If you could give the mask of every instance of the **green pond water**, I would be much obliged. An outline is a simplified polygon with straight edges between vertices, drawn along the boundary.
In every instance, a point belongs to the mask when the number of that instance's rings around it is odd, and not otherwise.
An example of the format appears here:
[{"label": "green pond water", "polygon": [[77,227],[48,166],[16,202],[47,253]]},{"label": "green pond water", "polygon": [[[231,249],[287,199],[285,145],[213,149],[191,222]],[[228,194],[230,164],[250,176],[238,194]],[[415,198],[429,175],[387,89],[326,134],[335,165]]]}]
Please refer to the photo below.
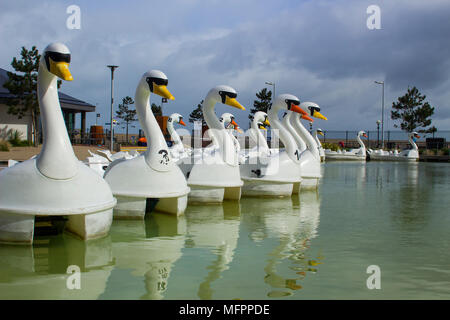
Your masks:
[{"label": "green pond water", "polygon": [[[109,237],[89,242],[83,242],[67,234],[37,238],[33,246],[0,246],[0,299],[450,299],[450,165],[437,163],[404,163],[372,162],[362,163],[330,162],[323,165],[323,178],[317,192],[303,192],[298,196],[285,199],[242,198],[239,203],[227,202],[218,206],[189,206],[184,217],[178,218],[152,212],[145,221],[114,221]],[[369,265],[377,265],[380,269],[381,289],[368,290],[366,282],[371,275],[366,271]],[[68,290],[68,269],[73,264],[81,269],[80,289]]]}]

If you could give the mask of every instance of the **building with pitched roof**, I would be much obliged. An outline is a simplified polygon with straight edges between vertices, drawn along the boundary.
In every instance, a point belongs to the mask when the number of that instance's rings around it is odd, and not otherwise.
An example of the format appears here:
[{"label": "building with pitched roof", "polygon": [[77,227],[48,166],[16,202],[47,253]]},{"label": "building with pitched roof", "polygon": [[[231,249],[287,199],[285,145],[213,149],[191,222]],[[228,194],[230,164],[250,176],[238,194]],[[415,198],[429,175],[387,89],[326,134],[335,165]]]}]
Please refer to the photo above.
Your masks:
[{"label": "building with pitched roof", "polygon": [[[8,100],[14,97],[3,85],[9,78],[7,72],[9,71],[0,68],[0,130],[9,129],[19,130],[23,135],[23,139],[32,140],[32,132],[31,115],[27,115],[20,119],[16,115],[8,114],[8,106],[7,104]],[[61,92],[59,92],[59,99],[63,115],[69,135],[72,133],[75,128],[75,120],[77,112],[81,114],[81,135],[84,136],[86,129],[86,112],[95,112],[95,106]]]}]

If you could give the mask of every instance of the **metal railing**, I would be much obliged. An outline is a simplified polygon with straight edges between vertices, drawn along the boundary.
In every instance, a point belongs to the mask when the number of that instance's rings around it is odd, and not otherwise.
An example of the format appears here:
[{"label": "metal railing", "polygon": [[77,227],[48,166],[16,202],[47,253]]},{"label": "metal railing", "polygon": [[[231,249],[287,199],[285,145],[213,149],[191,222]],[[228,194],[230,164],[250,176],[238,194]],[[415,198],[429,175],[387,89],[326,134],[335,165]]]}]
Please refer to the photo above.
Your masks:
[{"label": "metal railing", "polygon": [[[347,131],[323,130],[324,136],[318,136],[322,143],[343,143],[345,148],[357,148],[359,145],[356,139],[358,131]],[[110,146],[110,132],[101,134],[97,133],[92,134],[88,133],[82,136],[76,131],[68,134],[73,144]],[[384,132],[385,142],[385,149],[405,148],[409,145],[407,133],[402,131],[392,131],[388,130]],[[427,148],[426,138],[444,138],[445,142],[443,148],[449,148],[450,138],[450,130],[440,130],[432,134],[418,134],[421,136],[416,142],[419,148]],[[361,137],[367,148],[376,148],[381,147],[381,132],[376,131],[365,131],[368,137],[367,138]],[[123,134],[114,135],[114,143],[120,145],[137,145],[137,134],[129,134],[129,138],[127,142]],[[243,147],[248,147],[248,138],[245,138]],[[193,145],[194,136],[191,136],[192,141],[191,145]]]},{"label": "metal railing", "polygon": [[[359,131],[344,131],[324,130],[324,136],[319,136],[320,141],[324,143],[343,143],[346,148],[359,147],[356,138]],[[409,145],[407,133],[403,131],[396,131],[386,130],[384,133],[384,140],[385,148],[388,149],[403,148]],[[416,142],[419,148],[427,148],[426,139],[429,138],[445,138],[445,147],[448,148],[450,140],[450,130],[440,130],[436,132],[424,134],[419,133],[420,137]],[[365,130],[368,137],[366,138],[361,138],[368,148],[374,148],[381,147],[382,142],[381,139],[381,131],[373,131]]]}]

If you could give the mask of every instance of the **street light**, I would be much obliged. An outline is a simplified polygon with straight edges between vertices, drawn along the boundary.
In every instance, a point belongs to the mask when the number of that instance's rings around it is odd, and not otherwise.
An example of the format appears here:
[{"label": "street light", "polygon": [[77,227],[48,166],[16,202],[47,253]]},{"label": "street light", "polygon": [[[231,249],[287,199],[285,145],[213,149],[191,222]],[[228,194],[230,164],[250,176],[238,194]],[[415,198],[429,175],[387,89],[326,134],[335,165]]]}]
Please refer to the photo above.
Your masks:
[{"label": "street light", "polygon": [[382,86],[382,111],[381,124],[382,126],[381,131],[382,149],[384,149],[384,81],[373,81],[377,84],[381,84]]},{"label": "street light", "polygon": [[377,146],[379,149],[379,130],[381,121],[379,120],[376,121],[377,127]]},{"label": "street light", "polygon": [[114,65],[113,65],[109,65],[106,67],[110,68],[111,72],[111,103],[110,126],[110,130],[111,140],[110,138],[111,143],[110,150],[113,151],[113,91],[114,85],[113,87],[114,74],[114,70],[119,67]]},{"label": "street light", "polygon": [[265,84],[273,86],[272,102],[272,104],[275,97],[275,82],[266,81]]}]

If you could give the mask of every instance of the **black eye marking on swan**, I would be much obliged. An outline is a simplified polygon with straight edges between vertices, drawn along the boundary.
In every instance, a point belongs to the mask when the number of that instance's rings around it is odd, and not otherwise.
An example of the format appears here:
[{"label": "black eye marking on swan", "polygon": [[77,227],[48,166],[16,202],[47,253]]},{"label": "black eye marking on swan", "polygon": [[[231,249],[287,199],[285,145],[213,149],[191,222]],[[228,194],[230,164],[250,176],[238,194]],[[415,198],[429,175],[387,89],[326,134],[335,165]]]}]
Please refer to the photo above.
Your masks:
[{"label": "black eye marking on swan", "polygon": [[223,104],[225,104],[226,100],[227,97],[233,99],[231,98],[235,98],[237,97],[237,93],[230,92],[224,91],[220,91],[218,92],[221,98]]},{"label": "black eye marking on swan", "polygon": [[168,151],[164,149],[161,149],[158,153],[158,154],[162,154],[163,159],[161,160],[160,161],[161,165],[162,164],[168,165],[169,161],[170,161],[170,159],[168,155]]},{"label": "black eye marking on swan", "polygon": [[299,100],[289,99],[285,99],[285,102],[287,106],[288,111],[289,110],[291,110],[292,104],[297,106],[301,103],[300,102]]},{"label": "black eye marking on swan", "polygon": [[146,77],[146,82],[148,83],[150,91],[153,92],[153,84],[155,84],[159,86],[167,86],[168,84],[168,79],[164,79],[156,77]]},{"label": "black eye marking on swan", "polygon": [[308,109],[310,110],[310,114],[312,117],[315,111],[320,112],[320,107],[310,106],[308,106]]},{"label": "black eye marking on swan", "polygon": [[44,54],[44,58],[46,63],[47,68],[50,72],[50,63],[49,59],[50,59],[54,62],[63,62],[70,63],[71,59],[71,55],[57,52],[50,51],[46,51]]}]

